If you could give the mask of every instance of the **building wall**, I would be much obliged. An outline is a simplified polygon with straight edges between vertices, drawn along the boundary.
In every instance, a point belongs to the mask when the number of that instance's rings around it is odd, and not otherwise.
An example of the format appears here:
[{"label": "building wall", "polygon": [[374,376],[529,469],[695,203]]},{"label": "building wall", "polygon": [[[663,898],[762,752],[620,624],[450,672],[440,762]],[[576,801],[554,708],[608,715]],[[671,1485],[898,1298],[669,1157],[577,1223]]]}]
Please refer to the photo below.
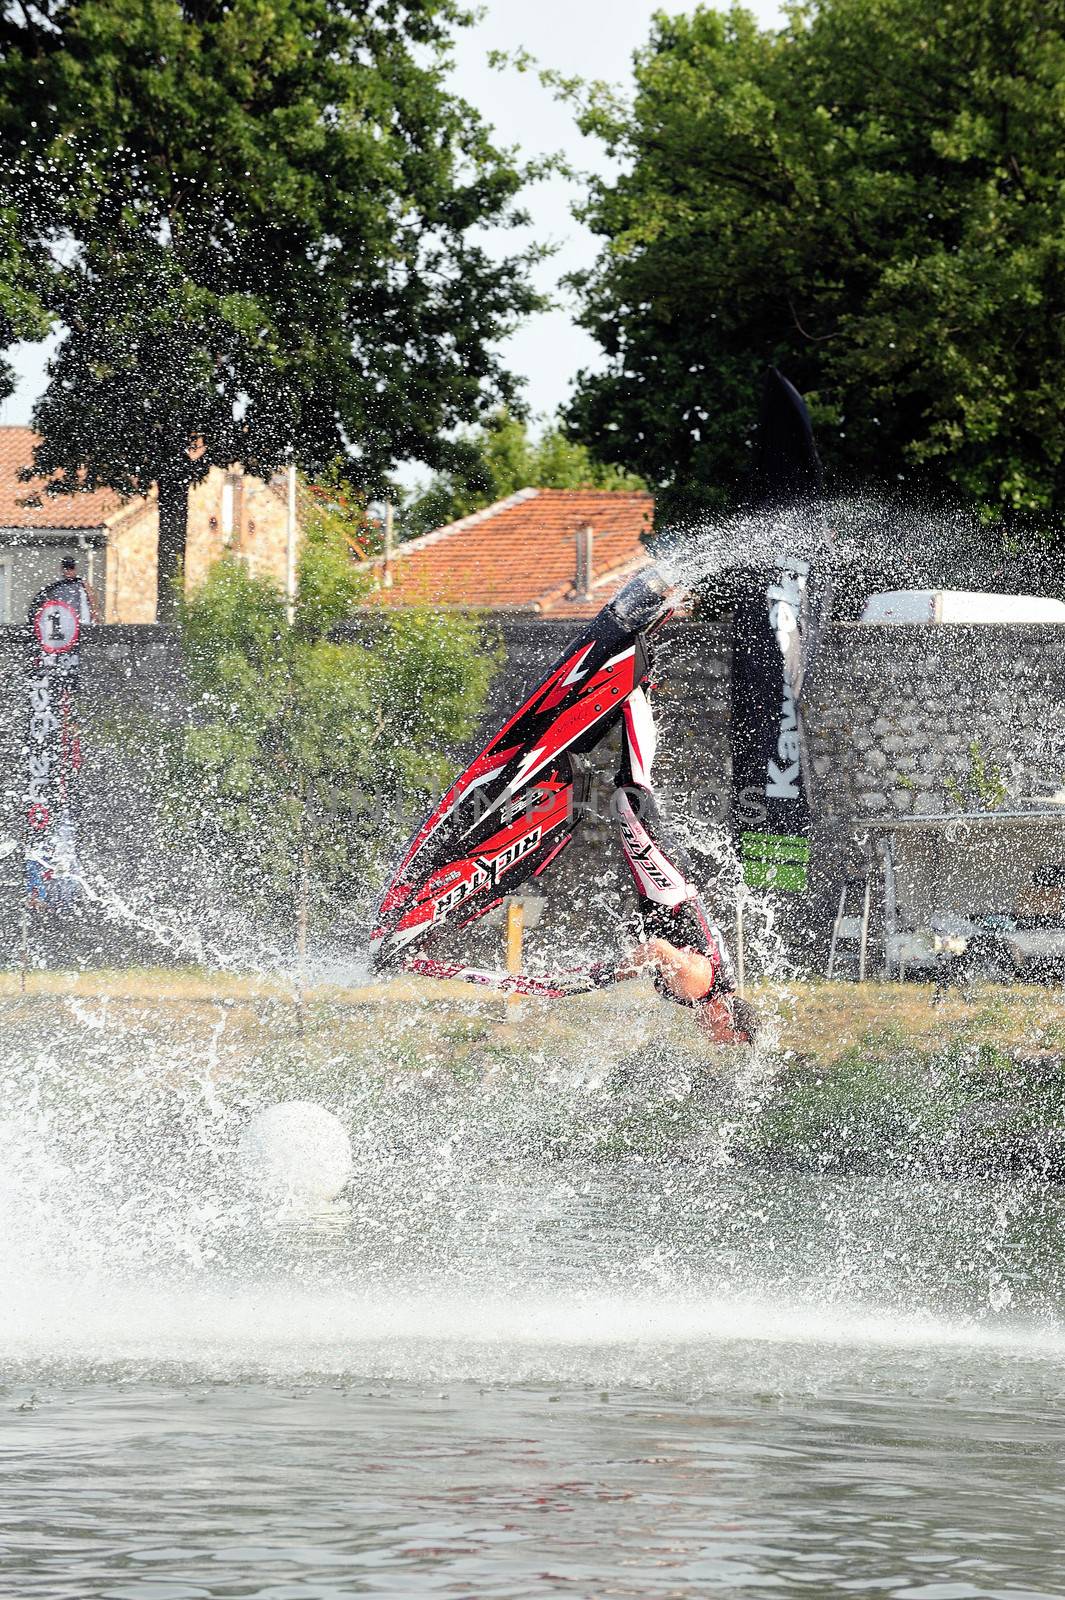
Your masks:
[{"label": "building wall", "polygon": [[[108,623],[123,625],[152,624],[156,618],[158,511],[154,498],[128,504],[98,530],[0,530],[0,625],[19,625],[34,594],[59,576],[59,562],[64,555],[75,554],[81,575],[89,577]],[[186,578],[186,591],[201,585],[211,565],[228,552],[243,560],[254,577],[267,577],[284,587],[287,561],[287,514],[284,485],[269,485],[236,469],[228,473],[214,467],[205,482],[190,490]],[[93,539],[96,548],[83,550],[78,539]],[[232,506],[232,526],[226,531],[230,521],[227,506]]]},{"label": "building wall", "polygon": [[[16,626],[25,620],[32,599],[43,587],[61,578],[60,564],[63,557],[73,555],[78,563],[79,575],[89,579],[98,597],[102,601],[107,581],[107,556],[102,544],[103,530],[43,530],[31,533],[20,533],[13,529],[6,539],[0,529],[0,625]],[[79,539],[100,540],[98,547],[86,549],[79,545]]]},{"label": "building wall", "polygon": [[281,589],[285,587],[287,564],[287,507],[286,486],[282,476],[270,483],[245,475],[243,502],[244,511],[240,549],[253,575],[271,578]]},{"label": "building wall", "polygon": [[187,591],[203,583],[210,566],[227,551],[245,562],[252,576],[269,578],[283,588],[286,575],[287,543],[287,514],[284,483],[269,484],[244,473],[238,465],[226,470],[213,467],[205,480],[190,491],[185,571]]},{"label": "building wall", "polygon": [[[127,625],[154,624],[156,613],[158,530],[158,508],[153,498],[130,502],[98,529],[0,529],[0,626],[20,624],[34,593],[59,576],[59,563],[63,555],[75,554],[81,576],[89,576],[89,554],[93,569],[90,579],[108,623]],[[227,472],[213,467],[205,481],[190,491],[185,577],[187,592],[202,584],[211,565],[228,552],[245,562],[253,576],[271,578],[280,588],[285,585],[287,558],[287,506],[283,479],[269,485],[235,467]],[[82,548],[78,539],[91,540],[96,547],[91,552]]]},{"label": "building wall", "polygon": [[149,624],[154,622],[156,611],[156,572],[158,541],[158,509],[154,500],[143,500],[125,509],[112,520],[109,529],[105,620],[114,624]]},{"label": "building wall", "polygon": [[[235,533],[223,529],[223,489],[228,475],[220,469],[212,468],[205,480],[190,490],[189,497],[185,561],[185,580],[186,592],[196,589],[204,580],[211,565],[235,544]],[[239,529],[239,495],[235,509],[236,525]]]}]

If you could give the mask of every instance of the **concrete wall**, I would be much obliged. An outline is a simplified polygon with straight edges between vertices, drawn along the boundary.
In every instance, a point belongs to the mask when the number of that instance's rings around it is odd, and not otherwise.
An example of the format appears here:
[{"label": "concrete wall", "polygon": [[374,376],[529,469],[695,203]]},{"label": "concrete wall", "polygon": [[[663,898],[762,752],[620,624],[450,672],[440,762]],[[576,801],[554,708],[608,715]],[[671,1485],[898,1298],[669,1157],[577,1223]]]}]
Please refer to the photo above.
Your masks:
[{"label": "concrete wall", "polygon": [[[172,716],[181,713],[184,703],[184,683],[178,644],[174,634],[156,626],[105,626],[85,628],[81,653],[81,700],[87,715],[106,714],[113,710],[136,705]],[[0,627],[0,732],[17,722],[20,708],[19,682],[30,637],[28,628]]]},{"label": "concrete wall", "polygon": [[[128,786],[136,783],[135,774],[116,771],[109,749],[106,762],[99,759],[101,745],[110,743],[108,727],[141,710],[173,724],[183,720],[187,697],[176,639],[157,627],[104,626],[84,630],[80,676],[83,721],[98,725],[101,736],[84,740],[83,813],[87,827],[102,840],[124,833],[131,808]],[[21,750],[26,718],[25,672],[30,657],[30,630],[0,627],[0,839],[21,832]]]}]

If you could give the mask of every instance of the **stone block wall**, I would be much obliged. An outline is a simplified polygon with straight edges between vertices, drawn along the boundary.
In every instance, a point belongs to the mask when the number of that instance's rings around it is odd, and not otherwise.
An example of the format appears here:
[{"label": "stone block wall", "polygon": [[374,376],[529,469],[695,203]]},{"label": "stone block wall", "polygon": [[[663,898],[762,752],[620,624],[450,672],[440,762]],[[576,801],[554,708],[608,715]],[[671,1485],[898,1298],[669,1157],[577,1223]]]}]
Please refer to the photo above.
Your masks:
[{"label": "stone block wall", "polygon": [[253,575],[270,577],[281,589],[285,586],[287,557],[287,498],[284,477],[280,475],[270,482],[244,475],[242,540],[241,550]]},{"label": "stone block wall", "polygon": [[[704,821],[725,818],[730,773],[729,752],[731,641],[728,623],[676,621],[665,631],[656,646],[654,704],[660,735],[656,782],[668,804],[670,798],[687,813]],[[543,676],[577,632],[572,622],[513,615],[494,625],[502,635],[507,658],[494,683],[484,722],[487,729],[499,723],[521,694]],[[604,815],[619,755],[616,747],[605,753],[598,785],[602,791],[595,803],[597,813]]]},{"label": "stone block wall", "polygon": [[[854,821],[869,817],[950,812],[982,805],[979,784],[1001,785],[1008,808],[1065,784],[1065,627],[895,628],[838,625],[827,631],[807,693],[806,718],[816,779],[816,825],[822,848],[815,853],[815,898],[824,921],[842,866],[842,841]],[[731,638],[728,622],[681,621],[666,630],[659,651],[655,701],[661,737],[657,776],[664,809],[704,841],[720,833],[728,814]],[[171,721],[185,715],[186,691],[175,637],[155,627],[107,627],[91,630],[82,653],[85,716],[106,719],[140,707]],[[550,928],[568,925],[575,943],[609,939],[615,933],[625,884],[609,808],[617,747],[601,752],[592,825],[543,881],[551,900]],[[114,862],[140,847],[136,773],[118,771],[117,745],[96,752],[86,740],[85,829]],[[561,652],[573,633],[572,624],[519,615],[493,621],[507,648],[507,661],[495,681],[481,740]],[[0,629],[0,771],[3,775],[0,836],[19,826],[18,753],[25,709],[19,686],[26,630]],[[714,859],[696,855],[698,868],[713,896]],[[486,954],[498,960],[498,931],[486,937]],[[538,939],[532,938],[529,961],[537,959]]]},{"label": "stone block wall", "polygon": [[912,628],[837,625],[827,633],[806,698],[806,719],[817,784],[818,809],[822,825],[832,831],[856,818],[948,813],[1000,804],[1014,809],[1065,784],[1065,627]]},{"label": "stone block wall", "polygon": [[158,541],[158,507],[153,499],[134,503],[113,520],[109,527],[106,554],[106,578],[103,595],[98,589],[98,598],[104,602],[104,615],[108,623],[129,625],[152,624],[156,613],[156,576]]}]

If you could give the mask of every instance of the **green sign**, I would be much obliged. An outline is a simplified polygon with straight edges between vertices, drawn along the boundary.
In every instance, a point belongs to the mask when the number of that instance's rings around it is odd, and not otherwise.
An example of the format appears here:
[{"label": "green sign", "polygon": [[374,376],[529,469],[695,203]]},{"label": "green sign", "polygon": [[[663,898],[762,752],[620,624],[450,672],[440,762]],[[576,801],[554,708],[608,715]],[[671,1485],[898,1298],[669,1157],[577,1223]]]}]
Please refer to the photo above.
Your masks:
[{"label": "green sign", "polygon": [[742,853],[744,880],[748,887],[758,889],[772,889],[803,893],[808,889],[809,842],[804,837],[746,832],[742,837]]}]

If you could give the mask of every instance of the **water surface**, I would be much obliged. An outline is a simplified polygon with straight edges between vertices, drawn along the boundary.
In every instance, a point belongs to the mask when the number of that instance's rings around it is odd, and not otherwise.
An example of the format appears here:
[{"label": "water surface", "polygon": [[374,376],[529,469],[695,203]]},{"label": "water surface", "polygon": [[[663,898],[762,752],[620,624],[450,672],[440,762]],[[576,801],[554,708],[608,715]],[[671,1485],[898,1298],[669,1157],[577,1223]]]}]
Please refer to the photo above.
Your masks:
[{"label": "water surface", "polygon": [[257,1216],[244,1205],[201,1217],[197,1248],[189,1246],[192,1212],[123,1196],[81,1219],[68,1208],[68,1252],[46,1259],[26,1248],[8,1275],[3,1334],[1,1535],[7,1595],[136,1600],[164,1597],[515,1596],[886,1595],[918,1600],[1065,1595],[1065,1340],[1057,1321],[1061,1197],[1045,1187],[761,1177],[687,1163],[584,1166],[435,1156],[429,1167],[396,1151],[347,1203],[306,1218]]}]

